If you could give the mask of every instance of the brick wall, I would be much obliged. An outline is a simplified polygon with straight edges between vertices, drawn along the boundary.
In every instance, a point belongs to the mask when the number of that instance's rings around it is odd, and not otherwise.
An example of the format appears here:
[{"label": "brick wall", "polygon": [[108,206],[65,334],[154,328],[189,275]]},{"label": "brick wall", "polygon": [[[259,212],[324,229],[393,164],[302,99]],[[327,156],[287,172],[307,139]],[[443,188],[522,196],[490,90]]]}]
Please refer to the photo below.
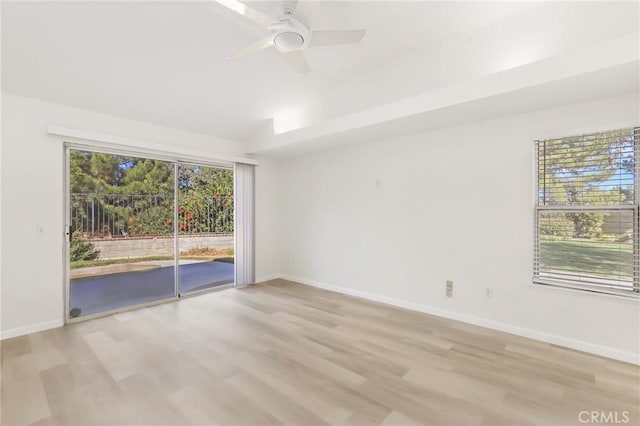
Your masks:
[{"label": "brick wall", "polygon": [[[174,254],[174,241],[173,237],[152,237],[150,238],[123,238],[99,240],[92,240],[94,247],[100,251],[100,259],[108,259],[151,256],[170,255]],[[191,235],[189,236],[179,236],[179,242],[180,252],[184,252],[194,248],[207,248],[226,249],[234,247],[234,237],[231,235],[213,236],[207,235]]]}]

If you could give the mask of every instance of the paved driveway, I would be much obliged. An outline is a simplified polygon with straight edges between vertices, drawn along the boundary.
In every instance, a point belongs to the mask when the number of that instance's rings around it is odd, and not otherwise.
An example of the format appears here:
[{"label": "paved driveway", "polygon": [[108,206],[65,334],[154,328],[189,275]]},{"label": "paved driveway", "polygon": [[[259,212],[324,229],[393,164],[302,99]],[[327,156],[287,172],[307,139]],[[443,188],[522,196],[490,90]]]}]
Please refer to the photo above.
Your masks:
[{"label": "paved driveway", "polygon": [[[72,279],[70,285],[70,309],[77,308],[82,309],[80,315],[87,315],[140,304],[174,296],[174,267],[170,266],[141,271],[127,272]],[[179,293],[183,294],[234,282],[234,265],[226,262],[202,262],[179,265],[179,280],[180,286]]]}]

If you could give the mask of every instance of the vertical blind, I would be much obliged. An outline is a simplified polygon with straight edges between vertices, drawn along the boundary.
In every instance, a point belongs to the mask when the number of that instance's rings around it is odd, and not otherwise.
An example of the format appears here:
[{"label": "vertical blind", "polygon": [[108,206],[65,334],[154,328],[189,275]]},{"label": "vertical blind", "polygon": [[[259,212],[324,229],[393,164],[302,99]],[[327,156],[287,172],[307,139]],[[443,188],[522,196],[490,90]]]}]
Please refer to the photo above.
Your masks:
[{"label": "vertical blind", "polygon": [[639,290],[638,235],[639,218],[638,213],[638,144],[640,140],[640,128],[627,128],[575,136],[535,141],[537,178],[534,261],[534,283],[557,285],[607,293],[637,294]]},{"label": "vertical blind", "polygon": [[235,272],[235,282],[236,286],[241,286],[255,283],[255,276],[254,261],[255,263],[254,248],[254,182],[255,166],[247,164],[236,163],[234,169],[234,178],[235,230],[235,236],[236,240],[235,249],[235,257],[236,261]]}]

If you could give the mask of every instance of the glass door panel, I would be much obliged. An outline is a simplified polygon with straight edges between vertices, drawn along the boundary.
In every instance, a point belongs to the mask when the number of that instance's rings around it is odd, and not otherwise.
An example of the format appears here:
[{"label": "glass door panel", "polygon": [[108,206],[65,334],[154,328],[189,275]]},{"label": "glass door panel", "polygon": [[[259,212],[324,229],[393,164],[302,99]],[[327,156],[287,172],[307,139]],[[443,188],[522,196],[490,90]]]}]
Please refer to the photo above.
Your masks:
[{"label": "glass door panel", "polygon": [[177,226],[179,255],[178,293],[183,294],[209,290],[219,286],[234,283],[234,241],[233,170],[192,164],[178,163],[178,194]]},{"label": "glass door panel", "polygon": [[106,312],[169,298],[176,296],[175,269],[175,228],[174,211],[176,163],[165,161],[88,151],[70,149],[68,174],[69,196],[68,262],[69,268],[68,314],[70,318]]}]

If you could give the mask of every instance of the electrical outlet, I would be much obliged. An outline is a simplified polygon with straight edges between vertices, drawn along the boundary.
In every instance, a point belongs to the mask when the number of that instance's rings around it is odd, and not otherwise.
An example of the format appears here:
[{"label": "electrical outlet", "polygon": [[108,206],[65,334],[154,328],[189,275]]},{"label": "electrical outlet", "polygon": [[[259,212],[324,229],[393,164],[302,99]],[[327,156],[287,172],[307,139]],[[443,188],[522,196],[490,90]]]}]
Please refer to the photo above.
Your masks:
[{"label": "electrical outlet", "polygon": [[452,297],[453,293],[453,281],[449,280],[447,280],[446,283],[446,297]]},{"label": "electrical outlet", "polygon": [[492,298],[493,296],[493,289],[491,288],[486,288],[485,291],[485,296],[488,298]]}]

